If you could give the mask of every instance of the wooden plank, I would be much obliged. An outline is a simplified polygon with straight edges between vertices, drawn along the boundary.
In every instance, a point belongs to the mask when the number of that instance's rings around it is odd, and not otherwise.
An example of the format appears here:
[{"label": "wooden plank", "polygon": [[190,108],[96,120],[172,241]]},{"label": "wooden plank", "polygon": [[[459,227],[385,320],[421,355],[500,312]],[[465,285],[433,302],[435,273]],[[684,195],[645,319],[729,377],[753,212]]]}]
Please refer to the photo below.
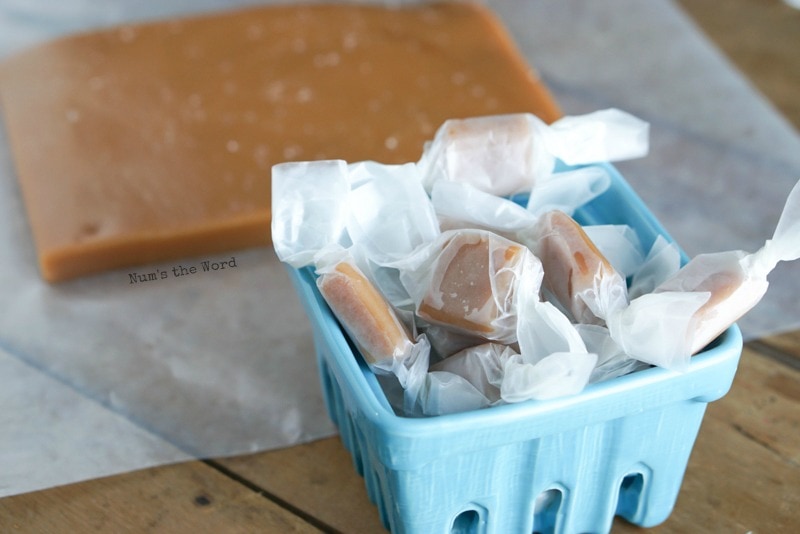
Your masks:
[{"label": "wooden plank", "polygon": [[[800,331],[796,331],[777,335],[769,336],[758,340],[752,344],[763,350],[769,350],[778,351],[775,355],[776,359],[783,359],[788,364],[796,368],[800,368]],[[764,348],[759,346],[764,344]]]},{"label": "wooden plank", "polygon": [[248,478],[252,483],[321,521],[335,530],[354,534],[380,532],[384,531],[376,509],[368,499],[363,480],[356,472],[351,457],[338,438],[334,437],[280,450],[217,461],[237,474]]},{"label": "wooden plank", "polygon": [[688,466],[681,493],[673,513],[666,523],[655,529],[641,530],[617,520],[614,532],[627,533],[655,532],[659,534],[690,532],[800,532],[800,452],[800,372],[779,364],[771,359],[746,348],[731,390],[723,399],[710,404]]},{"label": "wooden plank", "polygon": [[3,534],[16,533],[170,533],[181,532],[204,533],[311,533],[319,530],[260,494],[229,478],[204,463],[197,461],[149,469],[0,499],[0,530]]},{"label": "wooden plank", "polygon": [[744,352],[734,385],[725,402],[712,406],[711,415],[727,423],[733,431],[746,436],[758,443],[790,466],[800,471],[800,371],[755,352],[748,347]]},{"label": "wooden plank", "polygon": [[687,12],[719,47],[762,93],[774,103],[794,126],[800,129],[800,100],[796,89],[800,86],[800,63],[797,59],[797,52],[800,48],[800,10],[793,9],[781,0],[731,0],[721,3],[717,0],[678,0],[678,4]]},{"label": "wooden plank", "polygon": [[[796,394],[800,373],[746,349],[732,391],[724,398],[710,405],[689,465],[680,497],[672,516],[662,525],[649,531],[665,534],[692,532],[790,532],[790,527],[800,526],[795,510],[800,509],[800,466],[798,458],[798,429],[800,425],[800,398]],[[222,464],[283,500],[339,531],[357,534],[381,531],[377,510],[368,500],[362,479],[354,471],[350,457],[336,437],[283,450],[224,460]],[[641,533],[646,531],[617,519],[613,532]]]}]

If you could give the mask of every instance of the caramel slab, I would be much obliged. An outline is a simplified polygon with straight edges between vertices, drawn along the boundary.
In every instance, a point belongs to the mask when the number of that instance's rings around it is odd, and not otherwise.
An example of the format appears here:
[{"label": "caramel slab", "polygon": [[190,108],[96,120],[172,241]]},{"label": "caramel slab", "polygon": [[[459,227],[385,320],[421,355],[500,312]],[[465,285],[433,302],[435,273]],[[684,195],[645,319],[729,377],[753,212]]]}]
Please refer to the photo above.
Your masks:
[{"label": "caramel slab", "polygon": [[505,30],[487,9],[466,2],[406,7],[327,5],[267,7],[108,29],[48,42],[6,60],[0,68],[0,100],[43,278],[56,281],[125,266],[269,244],[271,165],[282,161],[335,158],[395,163],[418,160],[424,143],[447,118],[530,111],[550,122],[559,116],[557,105],[516,49]]}]

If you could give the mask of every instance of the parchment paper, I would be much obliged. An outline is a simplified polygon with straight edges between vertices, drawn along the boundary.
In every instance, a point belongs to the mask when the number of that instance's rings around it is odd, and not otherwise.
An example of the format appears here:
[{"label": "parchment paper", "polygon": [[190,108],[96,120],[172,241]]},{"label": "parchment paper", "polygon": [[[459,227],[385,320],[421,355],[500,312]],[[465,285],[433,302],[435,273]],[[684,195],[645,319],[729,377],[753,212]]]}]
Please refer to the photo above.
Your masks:
[{"label": "parchment paper", "polygon": [[[51,287],[40,280],[4,130],[0,134],[0,497],[115,473],[197,457],[216,457],[277,448],[329,435],[335,431],[323,408],[308,325],[283,269],[270,250],[264,249],[156,265],[147,270],[197,266],[195,274],[131,285],[127,269]],[[651,154],[643,160],[619,164],[619,168],[688,254],[733,249],[756,250],[771,234],[786,195],[800,175],[800,137],[700,33],[677,7],[667,0],[547,0],[535,2],[487,1],[501,15],[525,54],[569,115],[615,106],[651,122]],[[174,0],[170,2],[6,0],[0,3],[0,57],[53,36],[115,24],[260,3],[237,0]],[[772,286],[765,300],[740,323],[748,339],[800,325],[798,265],[781,265],[770,277]],[[203,273],[200,260],[221,261],[235,258],[236,268]]]}]

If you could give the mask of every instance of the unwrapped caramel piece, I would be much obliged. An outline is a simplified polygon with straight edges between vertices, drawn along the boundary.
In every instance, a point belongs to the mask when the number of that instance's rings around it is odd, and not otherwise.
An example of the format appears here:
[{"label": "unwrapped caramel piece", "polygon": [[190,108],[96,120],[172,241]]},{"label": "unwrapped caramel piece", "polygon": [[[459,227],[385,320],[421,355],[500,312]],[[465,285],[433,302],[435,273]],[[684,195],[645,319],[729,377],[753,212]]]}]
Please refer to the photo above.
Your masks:
[{"label": "unwrapped caramel piece", "polygon": [[424,143],[447,118],[531,111],[549,123],[560,115],[556,104],[512,44],[505,30],[485,8],[467,2],[410,6],[324,5],[264,7],[207,16],[115,28],[49,42],[10,58],[0,68],[0,100],[43,277],[52,282],[123,266],[269,244],[270,168],[275,162],[329,158],[396,163],[418,160]]}]

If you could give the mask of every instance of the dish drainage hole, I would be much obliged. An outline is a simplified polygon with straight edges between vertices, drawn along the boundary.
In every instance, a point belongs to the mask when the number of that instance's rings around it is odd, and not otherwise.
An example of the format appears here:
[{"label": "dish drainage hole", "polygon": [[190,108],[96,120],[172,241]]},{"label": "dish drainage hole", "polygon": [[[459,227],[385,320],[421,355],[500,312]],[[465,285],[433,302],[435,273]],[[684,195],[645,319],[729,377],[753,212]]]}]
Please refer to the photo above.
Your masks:
[{"label": "dish drainage hole", "polygon": [[563,499],[563,491],[553,488],[543,492],[537,497],[534,508],[534,534],[550,534],[555,532],[559,516],[559,512]]},{"label": "dish drainage hole", "polygon": [[616,514],[628,518],[633,517],[637,511],[644,484],[644,476],[640,473],[634,473],[624,477],[620,485],[619,498],[618,500]]},{"label": "dish drainage hole", "polygon": [[450,532],[452,534],[481,534],[485,532],[486,520],[485,522],[486,510],[482,507],[479,509],[471,509],[465,510],[456,516],[453,522]]}]

